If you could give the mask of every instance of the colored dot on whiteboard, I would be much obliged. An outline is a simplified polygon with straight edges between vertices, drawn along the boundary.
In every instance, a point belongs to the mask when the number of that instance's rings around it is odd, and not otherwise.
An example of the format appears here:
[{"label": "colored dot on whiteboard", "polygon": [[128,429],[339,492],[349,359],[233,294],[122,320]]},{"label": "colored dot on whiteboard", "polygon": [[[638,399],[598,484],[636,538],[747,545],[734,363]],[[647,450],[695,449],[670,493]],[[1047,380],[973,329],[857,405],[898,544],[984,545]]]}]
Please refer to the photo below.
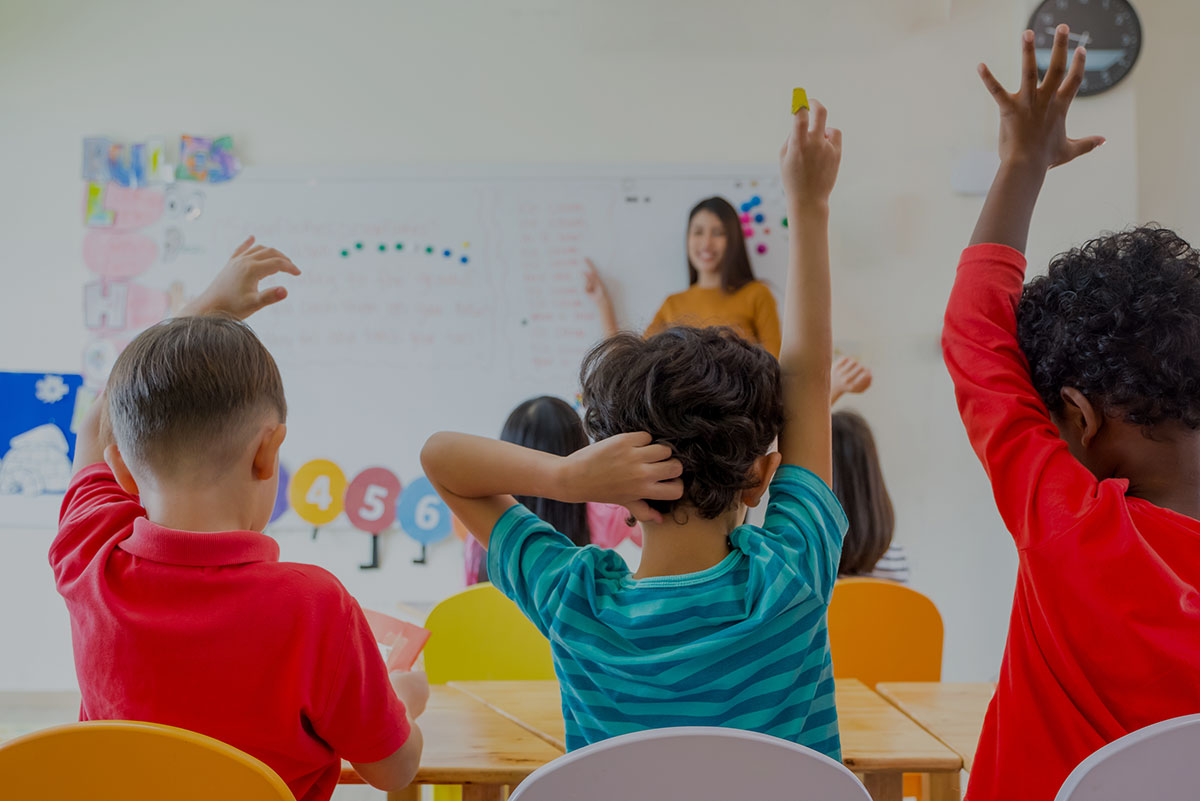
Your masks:
[{"label": "colored dot on whiteboard", "polygon": [[396,243],[395,248],[398,252],[399,251],[403,250],[403,243]]},{"label": "colored dot on whiteboard", "polygon": [[460,262],[463,264],[467,264],[469,260],[467,256],[466,257],[465,255],[460,258]]},{"label": "colored dot on whiteboard", "polygon": [[739,218],[742,223],[748,224],[750,221],[750,215],[747,213],[742,213]]},{"label": "colored dot on whiteboard", "polygon": [[364,246],[362,242],[358,242],[355,244],[355,248],[361,250]]},{"label": "colored dot on whiteboard", "polygon": [[349,255],[349,251],[345,249],[344,249],[340,252],[342,257],[348,257]]},{"label": "colored dot on whiteboard", "polygon": [[432,246],[427,246],[425,250],[426,254],[432,254],[434,250]]},{"label": "colored dot on whiteboard", "polygon": [[761,197],[756,195],[751,199],[750,203],[752,207],[756,206],[761,205],[762,202]]},{"label": "colored dot on whiteboard", "polygon": [[766,244],[759,244],[756,249],[759,254],[765,254],[768,248],[767,248]]},{"label": "colored dot on whiteboard", "polygon": [[755,215],[754,219],[756,223],[763,223],[765,218],[765,217],[762,213],[758,213],[760,214]]},{"label": "colored dot on whiteboard", "polygon": [[378,248],[380,252],[386,252],[387,248],[385,244],[381,243],[382,244],[379,244]]},{"label": "colored dot on whiteboard", "polygon": [[747,227],[743,229],[744,236],[748,238],[753,236],[754,232],[753,228]]},{"label": "colored dot on whiteboard", "polygon": [[788,227],[788,221],[786,217],[781,219],[781,224],[784,228]]},{"label": "colored dot on whiteboard", "polygon": [[447,249],[443,251],[443,255],[444,257],[448,258],[452,255],[451,250]]},{"label": "colored dot on whiteboard", "polygon": [[770,229],[768,228],[764,228],[763,230],[763,234],[765,235],[769,235],[770,233]]},{"label": "colored dot on whiteboard", "polygon": [[467,249],[470,247],[470,243],[466,241],[465,240],[462,244],[463,249]]},{"label": "colored dot on whiteboard", "polygon": [[748,202],[740,204],[740,210],[744,213],[749,211],[753,206]]}]

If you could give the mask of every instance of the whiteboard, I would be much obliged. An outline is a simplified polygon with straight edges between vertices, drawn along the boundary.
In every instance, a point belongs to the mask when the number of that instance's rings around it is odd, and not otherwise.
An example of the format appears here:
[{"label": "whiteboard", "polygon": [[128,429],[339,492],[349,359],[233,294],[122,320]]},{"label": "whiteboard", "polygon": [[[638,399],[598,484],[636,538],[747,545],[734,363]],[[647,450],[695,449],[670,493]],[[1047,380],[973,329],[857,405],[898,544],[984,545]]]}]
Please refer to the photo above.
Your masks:
[{"label": "whiteboard", "polygon": [[[530,397],[546,393],[576,401],[580,358],[603,336],[598,314],[584,291],[584,257],[592,257],[605,277],[623,326],[642,331],[666,295],[686,289],[685,216],[695,202],[715,194],[749,208],[746,227],[754,270],[778,292],[783,283],[786,253],[782,192],[776,167],[663,168],[608,166],[395,171],[385,175],[359,170],[247,170],[227,185],[177,183],[164,191],[163,215],[138,231],[158,248],[154,264],[135,280],[153,292],[196,295],[247,234],[288,254],[304,273],[300,278],[282,277],[290,298],[253,316],[250,323],[279,363],[289,404],[288,435],[280,456],[290,473],[315,458],[333,461],[349,479],[368,467],[387,467],[408,487],[421,476],[418,454],[428,435],[445,428],[495,437],[513,406]],[[395,525],[382,535],[380,570],[357,570],[369,557],[370,536],[354,529],[344,513],[318,531],[289,509],[267,529],[284,544],[284,556],[325,565],[352,587],[375,583],[376,606],[390,600],[433,601],[462,587],[461,544],[453,535],[428,546],[424,563],[414,565],[422,546]]]}]

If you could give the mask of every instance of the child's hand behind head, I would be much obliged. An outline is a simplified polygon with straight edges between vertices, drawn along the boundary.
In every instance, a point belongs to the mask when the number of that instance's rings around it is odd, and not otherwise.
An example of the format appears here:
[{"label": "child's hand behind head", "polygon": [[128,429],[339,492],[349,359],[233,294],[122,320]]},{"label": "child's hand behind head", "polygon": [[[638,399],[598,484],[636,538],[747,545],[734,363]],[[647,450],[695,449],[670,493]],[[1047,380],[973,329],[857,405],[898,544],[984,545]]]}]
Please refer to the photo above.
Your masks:
[{"label": "child's hand behind head", "polygon": [[1033,164],[1044,169],[1063,164],[1094,149],[1105,141],[1102,137],[1095,136],[1078,139],[1067,138],[1065,126],[1067,112],[1083,80],[1085,61],[1085,49],[1078,46],[1068,72],[1067,66],[1069,28],[1060,24],[1056,31],[1049,66],[1039,85],[1033,31],[1025,31],[1022,42],[1022,81],[1017,93],[1009,94],[983,63],[978,66],[979,74],[1000,108],[1001,118],[999,149],[1002,161]]},{"label": "child's hand behind head", "polygon": [[813,99],[811,121],[809,109],[802,107],[794,117],[792,129],[781,150],[780,157],[782,177],[789,203],[798,203],[804,205],[823,204],[827,202],[835,184],[840,163],[842,134],[840,130],[826,127],[826,108]]},{"label": "child's hand behind head", "polygon": [[646,431],[620,434],[601,440],[566,457],[563,479],[563,500],[575,502],[603,502],[624,506],[639,520],[661,521],[661,515],[650,507],[644,500],[677,500],[683,495],[682,463],[673,457],[670,446],[654,443]]},{"label": "child's hand behind head", "polygon": [[244,320],[257,311],[286,298],[288,292],[281,286],[259,291],[259,281],[277,273],[283,272],[300,276],[300,270],[285,256],[277,250],[256,245],[252,235],[237,248],[229,261],[204,292],[185,307],[182,314],[186,316],[213,313],[227,313]]}]

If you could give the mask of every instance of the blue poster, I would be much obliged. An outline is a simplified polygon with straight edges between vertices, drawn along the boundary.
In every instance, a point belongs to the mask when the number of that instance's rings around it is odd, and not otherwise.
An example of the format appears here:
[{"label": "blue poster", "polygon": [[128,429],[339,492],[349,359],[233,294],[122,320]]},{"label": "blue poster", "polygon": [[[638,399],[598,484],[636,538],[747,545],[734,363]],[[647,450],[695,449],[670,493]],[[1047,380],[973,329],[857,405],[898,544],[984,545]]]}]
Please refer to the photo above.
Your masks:
[{"label": "blue poster", "polygon": [[0,372],[0,495],[34,496],[63,493],[69,483],[75,443],[74,421],[82,376],[77,374]]}]

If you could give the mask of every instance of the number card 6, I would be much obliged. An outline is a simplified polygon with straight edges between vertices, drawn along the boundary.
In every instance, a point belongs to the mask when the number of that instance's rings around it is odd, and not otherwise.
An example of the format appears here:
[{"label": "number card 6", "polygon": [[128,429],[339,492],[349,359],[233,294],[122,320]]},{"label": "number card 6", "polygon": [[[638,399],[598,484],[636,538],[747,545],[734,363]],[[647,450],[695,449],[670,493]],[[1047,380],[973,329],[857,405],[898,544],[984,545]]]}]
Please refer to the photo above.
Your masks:
[{"label": "number card 6", "polygon": [[451,512],[434,490],[428,479],[422,476],[410,484],[402,493],[397,511],[397,519],[400,525],[407,534],[423,546],[431,544],[442,539],[451,533]]},{"label": "number card 6", "polygon": [[317,459],[304,464],[295,474],[290,483],[288,496],[292,507],[303,520],[315,526],[320,526],[331,522],[342,513],[346,486],[345,474],[338,465],[328,460]]},{"label": "number card 6", "polygon": [[401,482],[391,471],[380,467],[373,467],[364,470],[351,481],[345,496],[346,515],[356,528],[374,535],[378,535],[389,527],[396,518],[396,505],[401,493]]}]

